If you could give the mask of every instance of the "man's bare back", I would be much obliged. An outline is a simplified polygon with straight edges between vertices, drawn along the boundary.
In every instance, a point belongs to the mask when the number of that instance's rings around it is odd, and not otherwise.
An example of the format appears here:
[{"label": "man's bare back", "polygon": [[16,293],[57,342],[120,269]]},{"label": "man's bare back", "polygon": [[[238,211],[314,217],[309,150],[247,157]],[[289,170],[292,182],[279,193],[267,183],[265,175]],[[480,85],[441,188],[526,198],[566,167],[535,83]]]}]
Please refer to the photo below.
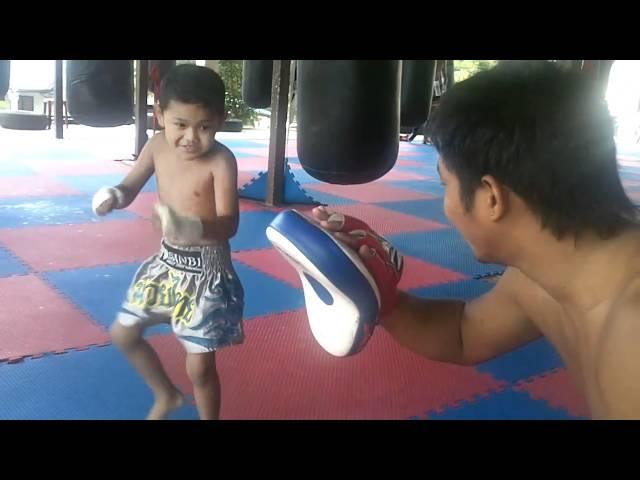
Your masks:
[{"label": "man's bare back", "polygon": [[[567,367],[576,385],[583,393],[594,419],[621,418],[640,418],[640,348],[640,325],[637,318],[640,307],[640,231],[631,231],[603,243],[590,244],[584,251],[576,249],[574,253],[581,268],[573,270],[570,258],[562,265],[551,262],[543,264],[546,273],[542,279],[569,277],[571,281],[558,283],[562,286],[556,289],[552,282],[547,289],[517,268],[509,266],[490,292],[468,302],[417,298],[401,292],[398,306],[391,314],[381,318],[381,325],[403,346],[433,360],[466,365],[476,365],[520,347],[544,335],[556,349]],[[330,212],[318,207],[311,214],[328,230],[341,231],[326,221]],[[339,239],[355,248],[357,241],[342,233],[335,233]],[[363,259],[371,255],[365,250],[358,250]],[[550,261],[554,258],[552,249],[548,249]]]},{"label": "man's bare back", "polygon": [[549,340],[562,358],[577,388],[581,390],[590,407],[593,418],[624,417],[626,411],[633,418],[633,409],[637,410],[640,395],[618,395],[613,384],[621,380],[614,378],[622,372],[623,364],[612,364],[613,356],[632,354],[633,358],[627,359],[626,364],[634,363],[640,368],[640,349],[636,348],[640,341],[640,330],[636,317],[624,313],[630,310],[640,313],[640,263],[635,259],[640,258],[640,237],[636,234],[622,239],[636,256],[622,257],[609,264],[609,269],[601,269],[601,273],[591,285],[602,294],[591,306],[585,308],[557,301],[542,287],[515,268],[508,269],[498,283],[506,283],[527,317],[538,330]]},{"label": "man's bare back", "polygon": [[[565,71],[548,61],[530,64],[502,65],[461,82],[449,90],[431,127],[431,136],[439,154],[438,170],[444,187],[444,211],[453,226],[462,234],[478,260],[510,266],[493,290],[450,313],[452,303],[422,302],[410,298],[400,313],[382,322],[405,338],[417,327],[434,336],[422,350],[437,357],[468,364],[479,363],[521,346],[544,334],[558,351],[589,404],[593,418],[640,418],[640,325],[636,318],[640,309],[640,211],[624,190],[618,167],[613,123],[600,87],[585,74]],[[450,342],[447,348],[437,343],[438,337]]]},{"label": "man's bare back", "polygon": [[[438,171],[443,187],[443,211],[452,226],[464,237],[477,261],[509,266],[492,290],[470,301],[422,298],[399,291],[390,315],[381,316],[380,323],[401,345],[427,358],[438,361],[464,365],[476,365],[517,349],[544,335],[555,346],[590,407],[593,419],[640,419],[640,321],[640,210],[625,192],[619,174],[612,119],[599,87],[577,72],[565,71],[548,62],[537,62],[531,65],[499,66],[476,75],[452,87],[443,98],[436,117],[430,124],[430,136],[439,155]],[[340,221],[332,226],[330,213],[320,207],[312,212],[317,221],[357,250],[363,260],[386,265],[392,262],[374,262],[374,255],[339,229],[348,222]]]}]

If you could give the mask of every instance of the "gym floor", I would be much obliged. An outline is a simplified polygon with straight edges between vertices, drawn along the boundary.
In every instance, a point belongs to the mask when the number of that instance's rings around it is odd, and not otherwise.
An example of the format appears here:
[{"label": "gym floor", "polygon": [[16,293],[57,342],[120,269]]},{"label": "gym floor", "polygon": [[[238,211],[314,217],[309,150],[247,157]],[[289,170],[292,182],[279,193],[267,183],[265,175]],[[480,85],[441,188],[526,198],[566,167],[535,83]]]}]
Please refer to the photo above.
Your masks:
[{"label": "gym floor", "polygon": [[[102,219],[91,213],[91,196],[98,187],[118,183],[131,167],[113,158],[126,158],[132,147],[132,127],[103,130],[71,125],[63,142],[51,139],[53,132],[0,131],[0,332],[0,419],[143,419],[152,401],[151,392],[109,340],[108,330],[138,264],[157,250],[160,237],[150,224],[150,210],[157,196],[153,179],[129,208]],[[363,353],[339,360],[324,352],[313,339],[306,320],[301,284],[294,271],[271,247],[263,231],[278,211],[242,198],[239,233],[231,242],[235,265],[246,291],[245,325],[247,338],[243,345],[221,350],[217,356],[222,385],[222,419],[584,419],[589,413],[554,349],[543,339],[474,368],[447,365],[423,359],[399,347],[381,328],[376,331]],[[448,224],[442,209],[442,188],[436,173],[436,151],[416,140],[413,144],[401,143],[397,166],[382,179],[363,186],[337,186],[317,182],[303,171],[296,156],[295,138],[290,138],[288,156],[293,176],[310,197],[340,211],[358,216],[395,243],[406,256],[406,272],[400,287],[417,295],[433,298],[474,298],[493,287],[488,277],[502,271],[502,266],[478,264],[459,234]],[[168,327],[160,326],[147,332],[174,382],[189,396],[189,401],[171,419],[197,419],[184,366],[185,354]],[[266,170],[268,137],[250,130],[239,134],[221,134],[219,139],[236,153],[240,170],[239,187],[252,183],[258,172]],[[621,172],[630,195],[640,200],[640,154],[621,152]]]}]

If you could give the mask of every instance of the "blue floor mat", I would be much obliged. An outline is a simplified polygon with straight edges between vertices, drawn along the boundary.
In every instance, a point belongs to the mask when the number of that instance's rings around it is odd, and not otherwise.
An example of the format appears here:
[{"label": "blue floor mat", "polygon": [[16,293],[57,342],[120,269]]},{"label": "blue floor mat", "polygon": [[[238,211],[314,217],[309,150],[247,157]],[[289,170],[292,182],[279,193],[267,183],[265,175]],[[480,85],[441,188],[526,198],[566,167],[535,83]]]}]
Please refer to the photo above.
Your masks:
[{"label": "blue floor mat", "polygon": [[[111,326],[122,303],[126,297],[127,290],[140,263],[129,263],[127,264],[95,267],[49,272],[44,275],[45,279],[66,296],[77,306],[86,312],[95,321],[108,330]],[[170,325],[160,324],[147,329],[145,333],[146,337],[157,334],[166,334],[172,331]]]},{"label": "blue floor mat", "polygon": [[[143,420],[153,402],[152,393],[120,351],[110,345],[103,347],[29,360],[16,364],[0,364],[0,419],[59,420],[75,419],[80,420]],[[172,414],[171,419],[198,419],[196,408],[185,401],[185,406]]]},{"label": "blue floor mat", "polygon": [[436,197],[444,197],[444,187],[438,182],[431,181],[427,180],[411,180],[409,181],[397,181],[389,182],[389,186],[390,185],[397,188],[402,188],[411,190],[435,196]]},{"label": "blue floor mat", "polygon": [[251,211],[240,214],[238,233],[230,240],[230,244],[233,251],[260,249],[271,247],[271,244],[266,236],[266,228],[277,214],[273,212],[263,211]]},{"label": "blue floor mat", "polygon": [[428,419],[435,420],[566,420],[577,419],[564,410],[552,408],[544,401],[532,399],[526,392],[515,391],[511,388],[507,388],[501,391],[490,393],[487,397],[483,397],[474,402],[464,403],[459,406],[449,408],[441,412],[428,413]]},{"label": "blue floor mat", "polygon": [[476,367],[481,372],[491,374],[494,378],[512,383],[545,373],[554,369],[564,367],[564,363],[555,349],[546,338],[541,338],[513,351],[481,364]]},{"label": "blue floor mat", "polygon": [[53,225],[87,223],[95,223],[103,221],[134,219],[139,218],[133,213],[121,210],[117,210],[105,217],[96,217],[92,210],[90,196],[79,195],[64,196],[29,198],[15,198],[3,200],[0,204],[0,228],[14,228],[45,225]]},{"label": "blue floor mat", "polygon": [[[67,176],[58,176],[57,180],[83,193],[92,195],[100,188],[104,186],[114,186],[120,184],[125,177],[125,174],[104,174],[102,175],[89,175]],[[140,191],[143,192],[157,192],[157,187],[156,178],[154,174]]]},{"label": "blue floor mat", "polygon": [[16,275],[24,275],[29,273],[29,268],[25,265],[22,262],[12,255],[4,248],[0,246],[0,278],[5,277]]},{"label": "blue floor mat", "polygon": [[0,176],[25,176],[36,175],[36,172],[30,168],[21,164],[9,161],[3,158],[4,159],[0,159]]},{"label": "blue floor mat", "polygon": [[475,258],[471,249],[461,236],[456,230],[450,228],[426,232],[407,233],[387,236],[388,240],[396,246],[403,254],[415,257],[431,263],[436,264],[457,272],[472,276],[504,271],[504,266],[493,264],[486,264],[478,262]]},{"label": "blue floor mat", "polygon": [[444,212],[442,198],[431,200],[426,200],[408,201],[381,203],[379,206],[402,213],[437,222],[444,225],[452,226]]},{"label": "blue floor mat", "polygon": [[285,311],[291,311],[303,308],[305,304],[302,290],[293,287],[281,281],[266,275],[243,264],[236,262],[234,266],[241,281],[245,292],[245,299],[244,318],[249,319],[253,317],[279,313]]}]

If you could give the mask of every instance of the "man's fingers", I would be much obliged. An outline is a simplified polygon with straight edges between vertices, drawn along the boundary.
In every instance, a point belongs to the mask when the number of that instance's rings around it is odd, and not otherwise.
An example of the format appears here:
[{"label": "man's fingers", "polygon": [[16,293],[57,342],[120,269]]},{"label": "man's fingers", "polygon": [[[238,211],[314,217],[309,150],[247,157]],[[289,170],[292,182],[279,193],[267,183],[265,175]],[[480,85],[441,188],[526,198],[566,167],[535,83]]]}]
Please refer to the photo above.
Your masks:
[{"label": "man's fingers", "polygon": [[319,221],[327,220],[329,218],[329,214],[324,206],[319,206],[314,208],[313,208],[311,213],[314,218]]},{"label": "man's fingers", "polygon": [[357,237],[355,237],[349,234],[342,232],[336,232],[334,235],[337,239],[354,249],[358,249],[359,243]]},{"label": "man's fingers", "polygon": [[358,252],[360,256],[364,259],[368,259],[374,256],[375,255],[375,251],[369,247],[365,245],[362,245],[359,250]]}]

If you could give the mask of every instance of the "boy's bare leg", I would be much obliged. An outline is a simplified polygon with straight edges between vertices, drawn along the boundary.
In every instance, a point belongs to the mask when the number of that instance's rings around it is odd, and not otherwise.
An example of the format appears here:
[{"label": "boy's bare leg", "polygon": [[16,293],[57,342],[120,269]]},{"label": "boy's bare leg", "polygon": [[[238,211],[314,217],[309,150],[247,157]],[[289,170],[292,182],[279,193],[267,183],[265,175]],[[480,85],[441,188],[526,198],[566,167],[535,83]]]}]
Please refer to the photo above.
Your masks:
[{"label": "boy's bare leg", "polygon": [[155,351],[143,337],[143,329],[138,326],[128,327],[116,322],[111,329],[112,340],[126,356],[129,361],[141,375],[154,394],[154,403],[147,417],[148,420],[157,420],[166,418],[171,411],[183,405],[183,395],[172,383],[168,377]]},{"label": "boy's bare leg", "polygon": [[215,352],[209,353],[187,353],[187,363],[186,367],[188,375],[192,382],[194,390],[194,395],[199,416],[201,420],[219,420],[221,391],[219,378],[216,367],[215,356]]}]

